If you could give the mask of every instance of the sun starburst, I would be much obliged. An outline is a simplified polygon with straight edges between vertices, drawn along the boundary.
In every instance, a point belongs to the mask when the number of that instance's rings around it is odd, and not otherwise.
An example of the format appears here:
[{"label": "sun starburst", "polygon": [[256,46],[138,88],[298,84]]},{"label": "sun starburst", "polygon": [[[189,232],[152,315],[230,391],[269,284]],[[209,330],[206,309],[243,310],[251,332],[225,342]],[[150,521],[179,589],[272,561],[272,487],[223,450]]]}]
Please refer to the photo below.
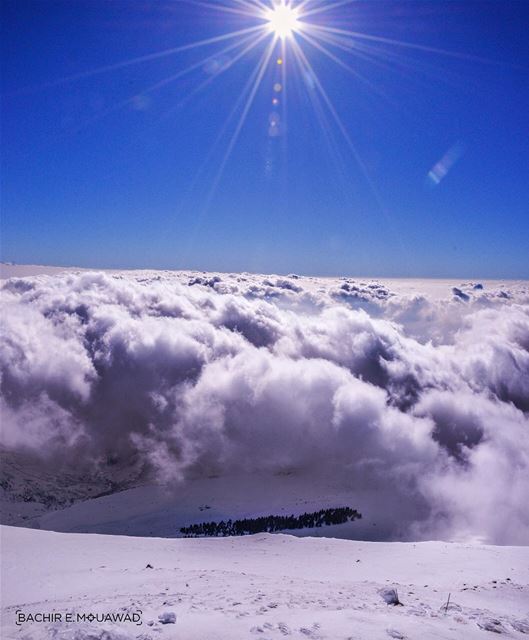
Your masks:
[{"label": "sun starburst", "polygon": [[[241,84],[241,92],[234,100],[234,106],[206,159],[210,160],[216,147],[224,140],[226,144],[208,200],[212,197],[254,103],[259,95],[262,84],[272,75],[269,97],[273,109],[266,124],[270,138],[283,137],[286,131],[287,80],[291,74],[300,74],[308,91],[306,102],[314,107],[326,139],[332,139],[331,130],[337,133],[365,175],[371,189],[376,190],[355,146],[353,138],[342,120],[323,79],[319,76],[310,58],[318,56],[332,61],[376,94],[384,96],[382,88],[360,72],[360,66],[355,61],[369,62],[379,67],[395,66],[396,62],[406,65],[407,61],[398,51],[406,48],[424,53],[458,56],[451,52],[344,28],[345,6],[355,4],[356,0],[174,0],[196,7],[197,11],[206,9],[216,16],[216,24],[222,24],[221,15],[226,16],[226,22],[238,20],[238,28],[197,41],[83,72],[52,82],[48,87],[122,69],[129,66],[200,49],[209,49],[209,54],[186,67],[176,66],[174,73],[144,88],[141,96],[160,90],[188,75],[203,73],[203,77],[181,97],[174,108],[181,108],[199,92],[218,80],[229,70],[257,50],[262,49],[255,68]],[[138,93],[106,109],[100,117],[130,104],[136,104]],[[274,74],[269,73],[271,65],[276,65]]]},{"label": "sun starburst", "polygon": [[279,38],[284,40],[292,36],[295,31],[300,28],[299,15],[299,9],[284,1],[277,4],[266,12],[265,16],[268,21],[268,27],[269,31]]}]

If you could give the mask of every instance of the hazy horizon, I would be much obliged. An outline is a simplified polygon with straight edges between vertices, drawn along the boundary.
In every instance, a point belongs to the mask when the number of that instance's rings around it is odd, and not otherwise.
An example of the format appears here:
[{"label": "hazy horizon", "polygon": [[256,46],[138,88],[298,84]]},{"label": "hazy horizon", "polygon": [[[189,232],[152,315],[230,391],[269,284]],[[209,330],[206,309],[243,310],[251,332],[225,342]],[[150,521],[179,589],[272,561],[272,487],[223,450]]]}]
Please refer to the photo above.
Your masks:
[{"label": "hazy horizon", "polygon": [[[186,267],[159,267],[131,266],[127,267],[117,266],[99,266],[72,264],[40,264],[35,262],[19,263],[11,261],[0,261],[0,278],[32,276],[39,274],[39,269],[48,269],[51,273],[59,270],[107,271],[111,272],[154,271],[166,271],[229,275],[236,273],[266,276],[275,275],[287,277],[293,275],[301,276],[307,278],[332,279],[346,278],[372,280],[391,280],[426,281],[459,282],[472,280],[477,282],[509,282],[528,281],[529,277],[491,277],[475,275],[433,275],[429,276],[399,275],[340,273],[323,274],[288,271],[273,271],[268,272],[252,271],[227,271]],[[12,270],[6,268],[12,267]]]}]

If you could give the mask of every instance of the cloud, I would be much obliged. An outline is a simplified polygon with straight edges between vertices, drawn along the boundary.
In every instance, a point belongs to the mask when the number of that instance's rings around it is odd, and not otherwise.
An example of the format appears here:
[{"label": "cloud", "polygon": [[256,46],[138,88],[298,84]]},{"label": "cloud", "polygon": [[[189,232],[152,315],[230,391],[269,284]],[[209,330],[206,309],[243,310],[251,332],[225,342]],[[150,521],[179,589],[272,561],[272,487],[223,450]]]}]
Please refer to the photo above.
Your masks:
[{"label": "cloud", "polygon": [[2,393],[2,446],[12,451],[32,451],[45,462],[61,456],[76,465],[99,465],[101,460],[139,458],[147,470],[165,482],[183,482],[198,475],[290,470],[335,478],[335,484],[376,490],[383,500],[402,503],[402,514],[387,537],[434,537],[477,536],[492,542],[529,543],[529,519],[523,506],[529,488],[529,288],[524,283],[500,287],[471,283],[447,283],[443,295],[390,283],[316,278],[162,272],[102,273],[84,272],[10,279],[1,287],[4,316],[0,354]]}]

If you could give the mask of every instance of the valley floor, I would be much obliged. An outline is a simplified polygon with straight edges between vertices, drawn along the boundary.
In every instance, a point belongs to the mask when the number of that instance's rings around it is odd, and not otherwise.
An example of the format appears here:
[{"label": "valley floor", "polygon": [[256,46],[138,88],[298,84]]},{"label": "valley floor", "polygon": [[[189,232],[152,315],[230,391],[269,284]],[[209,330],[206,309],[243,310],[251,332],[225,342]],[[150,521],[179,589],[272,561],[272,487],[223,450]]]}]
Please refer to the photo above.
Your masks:
[{"label": "valley floor", "polygon": [[[363,542],[322,538],[297,538],[285,535],[262,534],[249,537],[217,539],[168,539],[61,533],[3,526],[0,530],[2,558],[2,639],[110,640],[172,638],[187,640],[238,640],[290,638],[344,640],[486,638],[491,631],[513,638],[526,638],[529,631],[529,548],[438,542],[404,543]],[[69,622],[27,622],[17,625],[17,616],[55,612],[64,615],[134,613],[140,610],[142,624],[79,621]],[[386,604],[394,588],[403,606]]]}]

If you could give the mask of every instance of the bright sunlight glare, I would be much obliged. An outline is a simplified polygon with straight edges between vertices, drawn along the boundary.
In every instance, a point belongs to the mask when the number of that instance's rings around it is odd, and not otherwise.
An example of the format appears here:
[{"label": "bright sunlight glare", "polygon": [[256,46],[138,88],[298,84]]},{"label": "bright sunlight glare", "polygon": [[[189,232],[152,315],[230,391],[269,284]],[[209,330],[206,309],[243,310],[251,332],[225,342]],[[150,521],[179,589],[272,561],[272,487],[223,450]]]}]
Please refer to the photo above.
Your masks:
[{"label": "bright sunlight glare", "polygon": [[[408,65],[408,59],[397,52],[401,48],[464,58],[468,56],[441,49],[344,28],[349,21],[337,20],[340,16],[337,9],[357,4],[357,0],[223,0],[214,4],[209,0],[180,0],[184,2],[214,8],[230,17],[234,14],[245,17],[248,22],[241,22],[238,29],[219,33],[210,37],[71,75],[49,83],[51,87],[196,49],[222,44],[221,48],[186,66],[176,68],[174,72],[143,88],[140,99],[136,93],[110,106],[95,117],[97,119],[125,107],[140,108],[149,95],[192,73],[208,69],[205,76],[174,106],[179,109],[194,96],[220,78],[258,47],[260,52],[256,65],[244,84],[207,158],[213,155],[221,141],[228,140],[208,194],[204,211],[208,208],[252,107],[266,78],[271,80],[271,94],[268,98],[274,108],[266,122],[270,138],[282,137],[286,129],[286,116],[287,76],[298,72],[304,78],[310,102],[327,137],[334,126],[365,176],[378,203],[379,197],[369,176],[368,171],[325,86],[325,78],[320,78],[312,64],[312,55],[324,55],[375,92],[385,97],[381,88],[371,79],[360,74],[353,62],[359,58],[383,66],[397,62]],[[335,149],[331,149],[337,163],[342,161]],[[275,65],[274,73],[266,74],[270,64]],[[434,167],[431,180],[438,184],[435,171]]]},{"label": "bright sunlight glare", "polygon": [[281,3],[268,11],[266,16],[269,23],[269,29],[279,38],[284,39],[289,38],[299,25],[299,13],[297,9],[287,4]]}]

